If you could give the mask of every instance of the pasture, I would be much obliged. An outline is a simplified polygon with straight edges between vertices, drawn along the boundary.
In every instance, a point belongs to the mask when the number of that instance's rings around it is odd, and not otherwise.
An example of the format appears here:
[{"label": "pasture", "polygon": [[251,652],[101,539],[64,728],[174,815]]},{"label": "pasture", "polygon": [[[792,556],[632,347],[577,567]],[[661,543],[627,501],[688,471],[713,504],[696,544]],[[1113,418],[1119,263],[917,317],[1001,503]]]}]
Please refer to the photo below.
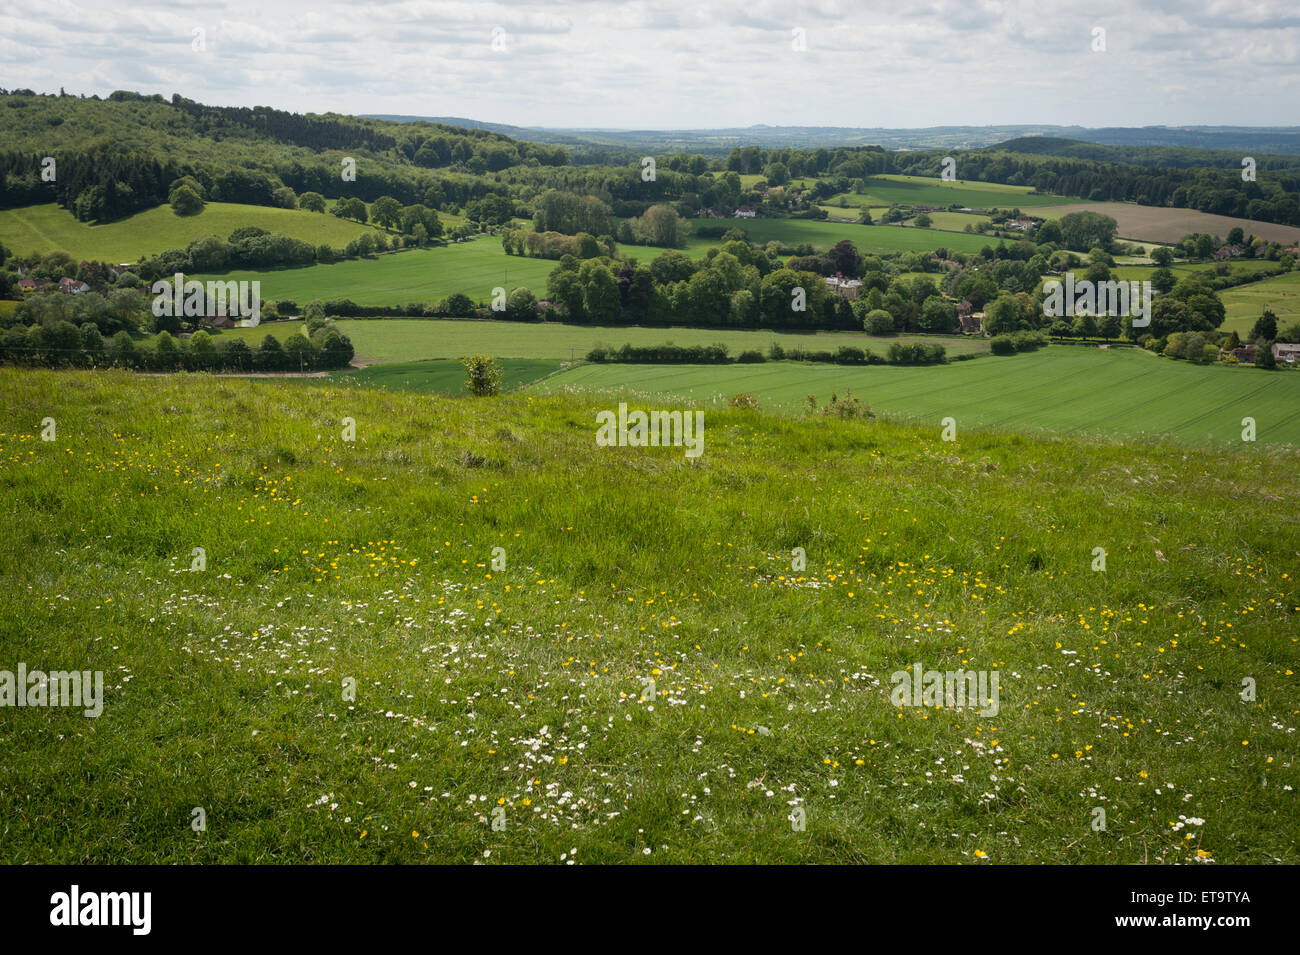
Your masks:
[{"label": "pasture", "polygon": [[[1300,704],[1293,510],[1300,489],[1296,453],[1257,445],[1244,451],[982,433],[963,425],[956,442],[941,442],[937,427],[707,410],[704,457],[692,462],[680,448],[596,447],[595,414],[611,402],[573,395],[459,399],[303,382],[0,368],[0,468],[7,531],[0,547],[0,625],[9,666],[103,672],[102,713],[55,707],[8,708],[0,727],[4,863],[967,863],[1300,863],[1294,728]],[[897,699],[893,686],[914,667],[1000,676],[993,706],[962,708]],[[1066,386],[1085,408],[1110,396]],[[1241,702],[1243,676],[1258,681],[1258,701]],[[39,439],[44,416],[58,420],[57,441]],[[191,830],[193,807],[204,808],[206,831]],[[792,571],[792,549],[806,550],[807,567]]]},{"label": "pasture", "polygon": [[241,204],[208,203],[202,213],[187,217],[177,216],[166,204],[117,221],[101,224],[83,223],[56,203],[0,210],[0,242],[16,254],[45,253],[55,250],[65,250],[77,260],[87,259],[116,263],[134,262],[165,250],[186,247],[194,240],[213,234],[224,240],[237,229],[251,225],[319,245],[341,248],[361,233],[382,231],[328,214]]},{"label": "pasture", "polygon": [[868,204],[888,206],[894,204],[948,206],[955,203],[970,208],[991,208],[1033,210],[1035,215],[1041,215],[1035,207],[1059,204],[1064,200],[1060,197],[1034,194],[1032,187],[959,180],[950,182],[937,178],[883,174],[866,178],[859,200]]},{"label": "pasture", "polygon": [[[466,371],[461,361],[453,359],[411,361],[371,365],[364,368],[331,373],[336,383],[368,388],[378,388],[448,395],[465,395]],[[502,386],[504,391],[511,391],[537,380],[558,370],[562,363],[553,359],[531,359],[508,358],[499,360],[503,370]]]},{"label": "pasture", "polygon": [[216,275],[194,276],[201,279],[260,280],[264,300],[292,300],[301,304],[314,300],[350,299],[363,306],[393,306],[416,302],[434,303],[458,291],[483,304],[491,300],[494,287],[512,288],[525,285],[543,297],[547,276],[558,264],[552,260],[507,256],[495,236],[424,249],[417,249],[300,268],[253,271],[232,271]]},{"label": "pasture", "polygon": [[977,235],[879,225],[867,225],[803,219],[768,219],[756,218],[737,222],[752,242],[763,244],[774,240],[788,245],[809,244],[824,251],[843,239],[851,240],[860,251],[869,254],[896,251],[928,252],[941,247],[963,252],[977,252],[991,240]]},{"label": "pasture", "polygon": [[1280,329],[1300,321],[1300,271],[1293,271],[1287,274],[1227,290],[1219,294],[1227,312],[1223,330],[1236,330],[1242,338],[1248,333],[1265,308],[1272,310],[1277,316]]},{"label": "pasture", "polygon": [[[777,332],[769,330],[721,329],[645,326],[593,326],[552,323],[525,324],[505,321],[434,319],[337,319],[336,326],[353,341],[357,362],[365,364],[437,358],[457,358],[480,352],[502,358],[550,358],[568,360],[582,359],[596,344],[645,346],[672,343],[683,346],[721,343],[727,345],[733,356],[747,349],[767,350],[771,343],[832,351],[844,344],[870,349],[882,355],[893,341],[942,342],[951,354],[988,352],[987,341],[959,336],[901,336],[873,337],[861,332]],[[253,333],[260,329],[240,330]]]},{"label": "pasture", "polygon": [[[1038,352],[925,367],[870,366],[862,367],[786,362],[731,366],[581,365],[546,379],[536,390],[547,392],[569,391],[634,394],[641,400],[681,400],[705,407],[724,407],[734,393],[754,393],[766,409],[790,413],[798,412],[811,392],[824,405],[834,390],[842,396],[848,388],[879,414],[940,429],[941,418],[954,417],[959,428],[1148,440],[1170,438],[1180,442],[1224,445],[1247,455],[1277,445],[1300,445],[1300,372],[1195,366],[1130,349],[1055,345]],[[1241,441],[1243,417],[1254,417],[1258,434],[1254,445]]]}]

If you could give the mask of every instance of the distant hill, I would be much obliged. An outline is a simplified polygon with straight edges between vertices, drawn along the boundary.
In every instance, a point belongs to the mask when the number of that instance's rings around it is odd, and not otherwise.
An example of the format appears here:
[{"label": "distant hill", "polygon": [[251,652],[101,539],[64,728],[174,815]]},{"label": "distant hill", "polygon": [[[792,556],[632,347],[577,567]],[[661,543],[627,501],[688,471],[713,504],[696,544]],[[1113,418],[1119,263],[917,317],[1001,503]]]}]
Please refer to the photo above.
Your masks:
[{"label": "distant hill", "polygon": [[1300,155],[1300,127],[1276,127],[1190,126],[1186,127],[1096,128],[1029,124],[988,126],[940,126],[910,129],[869,127],[778,126],[761,125],[732,128],[663,130],[525,127],[454,117],[424,117],[375,113],[364,118],[403,122],[428,122],[494,132],[517,139],[553,145],[607,147],[721,154],[736,146],[753,145],[769,148],[799,147],[804,148],[875,145],[890,149],[976,148],[1036,137],[1119,146],[1154,146],[1294,155]]},{"label": "distant hill", "polygon": [[[1300,150],[1282,151],[1277,148],[1264,148],[1262,135],[1256,148],[1241,145],[1237,148],[1209,148],[1140,143],[1108,144],[1055,137],[1034,136],[1005,141],[996,145],[996,149],[1015,153],[1075,158],[1106,162],[1170,168],[1239,168],[1242,157],[1251,154],[1260,169],[1277,169],[1300,170],[1300,159],[1290,157],[1300,156]],[[1288,145],[1275,136],[1271,141],[1275,147]]]}]

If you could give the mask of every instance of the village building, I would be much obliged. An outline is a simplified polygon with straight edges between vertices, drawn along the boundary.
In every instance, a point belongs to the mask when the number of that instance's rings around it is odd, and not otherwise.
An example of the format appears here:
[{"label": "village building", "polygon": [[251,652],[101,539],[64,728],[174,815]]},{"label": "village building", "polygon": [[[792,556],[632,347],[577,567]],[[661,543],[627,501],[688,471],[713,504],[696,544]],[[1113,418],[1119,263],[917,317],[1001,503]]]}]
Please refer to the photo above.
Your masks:
[{"label": "village building", "polygon": [[1275,359],[1279,362],[1284,362],[1290,364],[1295,363],[1300,357],[1300,344],[1276,342],[1272,346],[1272,352]]},{"label": "village building", "polygon": [[964,298],[957,306],[956,311],[962,333],[978,334],[983,332],[982,320],[984,316],[984,312],[975,312],[971,303]]},{"label": "village building", "polygon": [[831,291],[850,301],[855,300],[863,283],[858,279],[845,278],[841,274],[825,278],[826,283]]}]

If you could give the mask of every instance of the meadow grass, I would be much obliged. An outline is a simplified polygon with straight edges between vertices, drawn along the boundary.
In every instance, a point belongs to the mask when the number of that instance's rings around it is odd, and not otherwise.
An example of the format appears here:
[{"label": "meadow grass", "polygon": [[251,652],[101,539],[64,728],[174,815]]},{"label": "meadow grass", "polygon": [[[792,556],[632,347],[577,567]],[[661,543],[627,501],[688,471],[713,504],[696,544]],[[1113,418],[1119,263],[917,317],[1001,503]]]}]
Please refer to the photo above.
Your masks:
[{"label": "meadow grass", "polygon": [[883,174],[866,178],[860,198],[872,205],[887,205],[894,204],[947,206],[956,203],[969,208],[994,208],[1009,209],[1018,207],[1024,210],[1039,206],[1047,206],[1068,201],[1060,197],[1034,194],[1030,186],[1018,186],[972,181],[945,181],[938,178]]},{"label": "meadow grass", "polygon": [[59,205],[52,203],[0,211],[0,242],[15,253],[24,255],[62,249],[78,260],[87,259],[118,263],[133,263],[164,250],[187,247],[193,240],[213,234],[224,240],[237,229],[252,225],[318,245],[326,244],[339,249],[361,234],[380,230],[328,214],[241,204],[207,203],[202,213],[187,217],[177,216],[167,204],[106,224],[85,224]]},{"label": "meadow grass", "polygon": [[789,245],[808,244],[824,251],[844,239],[850,240],[862,252],[871,254],[900,251],[930,251],[943,247],[956,251],[975,253],[990,243],[989,238],[970,234],[880,225],[864,225],[856,223],[841,223],[804,219],[756,219],[738,220],[738,225],[746,232],[750,241],[760,244],[775,241]]},{"label": "meadow grass", "polygon": [[1293,271],[1284,275],[1229,289],[1219,293],[1225,308],[1226,318],[1222,328],[1226,330],[1236,330],[1241,337],[1245,338],[1266,307],[1274,312],[1278,319],[1279,328],[1300,322],[1300,271]]},{"label": "meadow grass", "polygon": [[[582,365],[548,378],[538,386],[541,390],[629,390],[643,396],[670,397],[721,407],[736,393],[754,393],[768,409],[790,412],[800,410],[811,393],[824,405],[833,391],[851,391],[878,412],[930,425],[937,434],[943,417],[954,417],[959,426],[1063,434],[1109,435],[1130,438],[1168,437],[1187,442],[1224,444],[1247,453],[1261,445],[1300,445],[1300,373],[1217,366],[1196,366],[1132,349],[1055,345],[1037,352],[932,366],[846,366],[784,361],[750,365]],[[1256,444],[1241,441],[1244,417],[1256,419]]]},{"label": "meadow grass", "polygon": [[209,279],[260,281],[263,299],[274,300],[288,299],[302,304],[315,300],[349,299],[363,306],[397,306],[415,302],[434,303],[454,293],[463,293],[476,302],[489,303],[497,286],[509,290],[521,286],[532,288],[539,298],[544,297],[547,277],[556,266],[556,261],[507,255],[496,237],[489,236],[444,246],[410,250],[305,267],[268,270],[226,272],[218,276],[195,276],[205,281]]},{"label": "meadow grass", "polygon": [[[721,343],[729,347],[733,356],[751,348],[766,352],[770,344],[832,351],[844,345],[868,348],[882,355],[892,341],[941,341],[951,354],[982,354],[989,350],[987,341],[959,336],[910,336],[871,337],[863,332],[779,332],[767,330],[637,326],[595,326],[552,323],[529,324],[501,321],[439,319],[338,319],[334,324],[353,341],[357,362],[369,363],[436,358],[456,358],[478,353],[514,358],[582,359],[598,343],[617,347],[626,343],[643,346],[671,343],[683,346]],[[249,337],[260,341],[259,329],[245,329]]]},{"label": "meadow grass", "polygon": [[[961,431],[950,444],[934,428],[707,410],[706,454],[692,462],[679,448],[596,448],[594,403],[579,396],[460,399],[315,384],[1,368],[0,468],[7,531],[0,549],[0,667],[83,668],[105,672],[104,714],[92,720],[68,709],[8,709],[0,723],[0,809],[7,824],[0,856],[7,863],[361,862],[560,862],[1300,863],[1294,732],[1298,713],[1295,548],[1296,453],[1258,446],[1251,452]],[[913,665],[1000,673],[999,712],[893,705],[890,675]],[[57,419],[56,441],[38,437],[45,416]],[[206,832],[191,830],[193,808],[206,810]],[[192,572],[193,548],[206,548],[206,568]],[[807,569],[791,570],[793,549],[806,550]],[[343,417],[355,419],[355,442],[342,439]]]}]

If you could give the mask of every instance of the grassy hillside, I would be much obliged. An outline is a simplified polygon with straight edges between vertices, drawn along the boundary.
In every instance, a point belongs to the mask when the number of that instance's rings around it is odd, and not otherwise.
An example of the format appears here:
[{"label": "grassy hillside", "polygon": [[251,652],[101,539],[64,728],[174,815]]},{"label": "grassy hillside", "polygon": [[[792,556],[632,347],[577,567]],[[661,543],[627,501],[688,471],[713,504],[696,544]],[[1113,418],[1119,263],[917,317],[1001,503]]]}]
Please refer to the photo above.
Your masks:
[{"label": "grassy hillside", "polygon": [[177,216],[168,205],[157,207],[112,223],[91,225],[80,221],[62,207],[53,203],[0,211],[0,242],[17,254],[43,253],[62,248],[78,260],[91,259],[114,263],[135,261],[169,249],[186,247],[193,240],[212,234],[224,239],[239,227],[254,226],[314,243],[343,248],[352,238],[377,229],[327,214],[240,204],[208,203],[202,213],[189,217]]},{"label": "grassy hillside", "polygon": [[1236,329],[1241,337],[1248,333],[1265,308],[1271,309],[1278,317],[1279,325],[1284,327],[1300,320],[1300,271],[1294,271],[1283,276],[1227,290],[1219,294],[1225,307],[1226,317],[1223,327],[1226,331]]},{"label": "grassy hillside", "polygon": [[723,343],[729,347],[733,355],[748,349],[766,350],[774,341],[786,347],[801,345],[808,348],[833,350],[843,344],[864,347],[883,354],[891,341],[942,341],[952,354],[988,352],[986,341],[949,336],[902,336],[875,338],[856,332],[777,332],[756,330],[673,328],[637,326],[590,326],[563,324],[519,324],[514,322],[409,319],[355,320],[339,319],[336,326],[352,340],[359,362],[384,362],[447,357],[456,358],[475,353],[514,358],[582,358],[596,345],[657,345],[670,342],[680,345]]},{"label": "grassy hillside", "polygon": [[[942,417],[954,416],[959,428],[970,427],[1143,438],[1166,436],[1189,442],[1222,442],[1245,452],[1262,445],[1300,444],[1300,373],[1236,368],[1195,366],[1128,349],[1099,349],[1056,345],[1039,352],[931,367],[837,366],[789,362],[725,366],[583,365],[547,379],[542,387],[549,391],[568,389],[622,389],[642,395],[672,395],[718,407],[738,392],[758,394],[765,407],[794,412],[811,392],[824,404],[833,390],[851,389],[878,412],[927,423],[937,434]],[[1257,441],[1253,446],[1241,442],[1242,418],[1256,419]]]},{"label": "grassy hillside", "polygon": [[459,291],[485,304],[491,299],[493,287],[527,286],[543,296],[546,277],[557,265],[555,261],[505,255],[498,238],[488,237],[427,249],[417,249],[362,259],[299,268],[263,271],[234,271],[221,274],[223,280],[260,280],[263,299],[291,299],[299,302],[348,298],[362,305],[392,306],[415,302],[435,302]]},{"label": "grassy hillside", "polygon": [[[1293,728],[1300,705],[1293,509],[1266,505],[1300,496],[1296,454],[1256,447],[1254,453],[974,434],[940,443],[936,429],[706,411],[706,453],[693,464],[680,449],[595,448],[593,404],[579,397],[458,400],[312,384],[0,369],[0,469],[7,531],[0,547],[0,625],[7,666],[103,670],[106,700],[96,720],[67,709],[9,709],[0,724],[3,862],[936,862],[1300,862]],[[998,671],[999,712],[894,705],[890,674],[913,667]],[[38,438],[44,416],[57,419],[57,441]],[[207,831],[190,830],[193,807],[205,808]],[[807,549],[807,570],[790,570],[794,547]],[[342,417],[355,419],[356,442],[341,441]],[[206,548],[206,568],[191,572],[193,548]],[[1092,571],[1095,547],[1107,551],[1106,571]],[[1256,700],[1239,697],[1245,677],[1257,682]],[[500,546],[506,569],[488,566]]]}]

